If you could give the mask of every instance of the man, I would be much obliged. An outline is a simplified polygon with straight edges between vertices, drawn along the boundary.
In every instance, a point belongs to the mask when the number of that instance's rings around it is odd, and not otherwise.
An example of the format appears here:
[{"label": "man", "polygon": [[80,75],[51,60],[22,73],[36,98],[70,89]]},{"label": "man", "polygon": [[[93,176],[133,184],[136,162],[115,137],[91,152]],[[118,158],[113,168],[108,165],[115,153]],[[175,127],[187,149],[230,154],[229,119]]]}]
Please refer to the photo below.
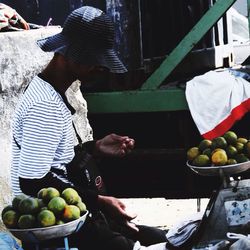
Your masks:
[{"label": "man", "polygon": [[[122,73],[127,70],[120,61],[113,49],[114,37],[114,27],[109,17],[100,10],[89,6],[85,6],[75,10],[68,17],[65,22],[61,33],[38,41],[38,45],[45,51],[54,51],[54,56],[46,68],[29,84],[15,113],[13,124],[13,149],[12,182],[13,189],[15,194],[24,193],[35,196],[42,187],[53,186],[61,191],[67,187],[74,187],[79,193],[92,215],[79,232],[70,236],[70,243],[80,249],[127,250],[145,249],[143,245],[150,245],[162,242],[162,244],[153,245],[148,249],[165,249],[166,236],[164,231],[149,227],[137,226],[130,222],[136,216],[126,212],[125,205],[117,198],[99,194],[98,190],[86,185],[74,184],[68,177],[74,157],[74,132],[70,109],[64,93],[73,82],[78,79],[84,84],[85,80],[98,73],[107,70],[116,73]],[[132,150],[134,146],[134,140],[126,136],[111,134],[99,140],[85,143],[82,147],[86,152],[86,164],[94,164],[88,158],[90,154],[94,156],[106,155],[113,156],[123,156]]]}]

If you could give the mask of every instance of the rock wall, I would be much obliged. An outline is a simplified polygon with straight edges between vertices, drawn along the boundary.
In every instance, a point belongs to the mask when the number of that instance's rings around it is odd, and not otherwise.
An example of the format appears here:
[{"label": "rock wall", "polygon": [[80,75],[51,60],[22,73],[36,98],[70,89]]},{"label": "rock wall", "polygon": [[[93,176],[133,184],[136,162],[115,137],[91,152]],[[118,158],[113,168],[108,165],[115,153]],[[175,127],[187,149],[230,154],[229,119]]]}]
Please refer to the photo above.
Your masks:
[{"label": "rock wall", "polygon": [[[11,150],[11,122],[13,114],[19,98],[22,91],[32,78],[44,68],[52,57],[54,53],[44,53],[36,44],[37,39],[52,35],[61,31],[61,28],[56,26],[49,27],[46,27],[35,30],[24,31],[6,32],[0,33],[0,118],[0,181],[1,185],[0,194],[0,210],[11,201],[12,197],[10,182]],[[88,122],[87,115],[87,105],[81,94],[79,87],[79,82],[75,82],[67,92],[67,95],[72,105],[76,109],[76,113],[73,118],[76,123],[77,130],[83,141],[92,140],[92,130]]]}]

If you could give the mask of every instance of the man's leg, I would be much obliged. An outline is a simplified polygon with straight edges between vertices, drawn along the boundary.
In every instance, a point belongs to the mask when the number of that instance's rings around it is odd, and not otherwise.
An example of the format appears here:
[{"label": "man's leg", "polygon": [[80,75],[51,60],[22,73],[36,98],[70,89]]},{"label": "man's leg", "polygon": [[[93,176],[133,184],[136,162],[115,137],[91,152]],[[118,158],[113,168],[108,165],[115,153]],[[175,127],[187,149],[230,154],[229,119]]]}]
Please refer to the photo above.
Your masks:
[{"label": "man's leg", "polygon": [[167,240],[166,235],[166,231],[158,228],[149,226],[141,225],[137,225],[138,229],[139,227],[139,232],[133,235],[132,239],[136,240],[134,241],[139,241],[142,245],[147,246],[164,242],[168,241]]},{"label": "man's leg", "polygon": [[117,231],[111,230],[110,226],[102,215],[101,215],[92,220],[91,220],[83,225],[79,232],[75,234],[70,237],[70,245],[76,247],[80,250],[138,250],[166,250],[166,232],[162,230],[156,228],[144,226],[139,226],[140,232],[135,234],[136,239],[132,238],[127,235]]},{"label": "man's leg", "polygon": [[99,249],[106,250],[133,250],[134,245],[134,241],[124,236],[120,233],[112,231],[106,221],[101,216],[90,220],[82,226],[82,228],[76,233],[70,236],[69,239],[70,246],[76,247],[80,250],[101,250]]}]

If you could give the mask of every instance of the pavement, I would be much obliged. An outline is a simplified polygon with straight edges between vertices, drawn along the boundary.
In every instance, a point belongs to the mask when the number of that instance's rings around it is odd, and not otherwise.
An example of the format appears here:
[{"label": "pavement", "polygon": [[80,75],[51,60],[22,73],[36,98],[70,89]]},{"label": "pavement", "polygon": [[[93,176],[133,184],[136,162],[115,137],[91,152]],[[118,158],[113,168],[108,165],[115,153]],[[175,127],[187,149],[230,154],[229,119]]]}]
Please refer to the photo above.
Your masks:
[{"label": "pavement", "polygon": [[[176,199],[154,198],[140,198],[132,199],[134,198],[129,199],[121,199],[125,204],[128,211],[129,212],[137,214],[137,217],[132,221],[138,224],[142,224],[161,228],[168,229],[179,222],[179,221],[184,220],[198,212],[197,199]],[[209,200],[209,199],[203,197],[200,201],[200,211],[204,212]]]}]

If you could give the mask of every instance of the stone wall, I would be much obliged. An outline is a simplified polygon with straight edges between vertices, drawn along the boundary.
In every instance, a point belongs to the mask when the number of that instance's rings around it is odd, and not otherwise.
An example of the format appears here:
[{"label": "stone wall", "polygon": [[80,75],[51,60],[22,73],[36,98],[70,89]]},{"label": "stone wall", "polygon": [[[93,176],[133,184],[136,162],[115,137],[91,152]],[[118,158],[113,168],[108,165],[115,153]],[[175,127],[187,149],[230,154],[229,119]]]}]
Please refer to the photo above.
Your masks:
[{"label": "stone wall", "polygon": [[[0,210],[11,201],[12,197],[10,182],[11,150],[11,120],[20,95],[27,84],[38,73],[44,68],[52,57],[54,53],[44,53],[36,44],[36,40],[60,32],[62,28],[55,26],[41,28],[36,30],[8,32],[4,32],[0,33],[0,118],[0,181],[1,185],[0,194]],[[82,138],[83,141],[92,140],[92,130],[88,122],[87,115],[87,106],[85,101],[83,98],[79,89],[79,82],[75,82],[67,92],[67,95],[76,111],[74,118],[78,132]]]}]

